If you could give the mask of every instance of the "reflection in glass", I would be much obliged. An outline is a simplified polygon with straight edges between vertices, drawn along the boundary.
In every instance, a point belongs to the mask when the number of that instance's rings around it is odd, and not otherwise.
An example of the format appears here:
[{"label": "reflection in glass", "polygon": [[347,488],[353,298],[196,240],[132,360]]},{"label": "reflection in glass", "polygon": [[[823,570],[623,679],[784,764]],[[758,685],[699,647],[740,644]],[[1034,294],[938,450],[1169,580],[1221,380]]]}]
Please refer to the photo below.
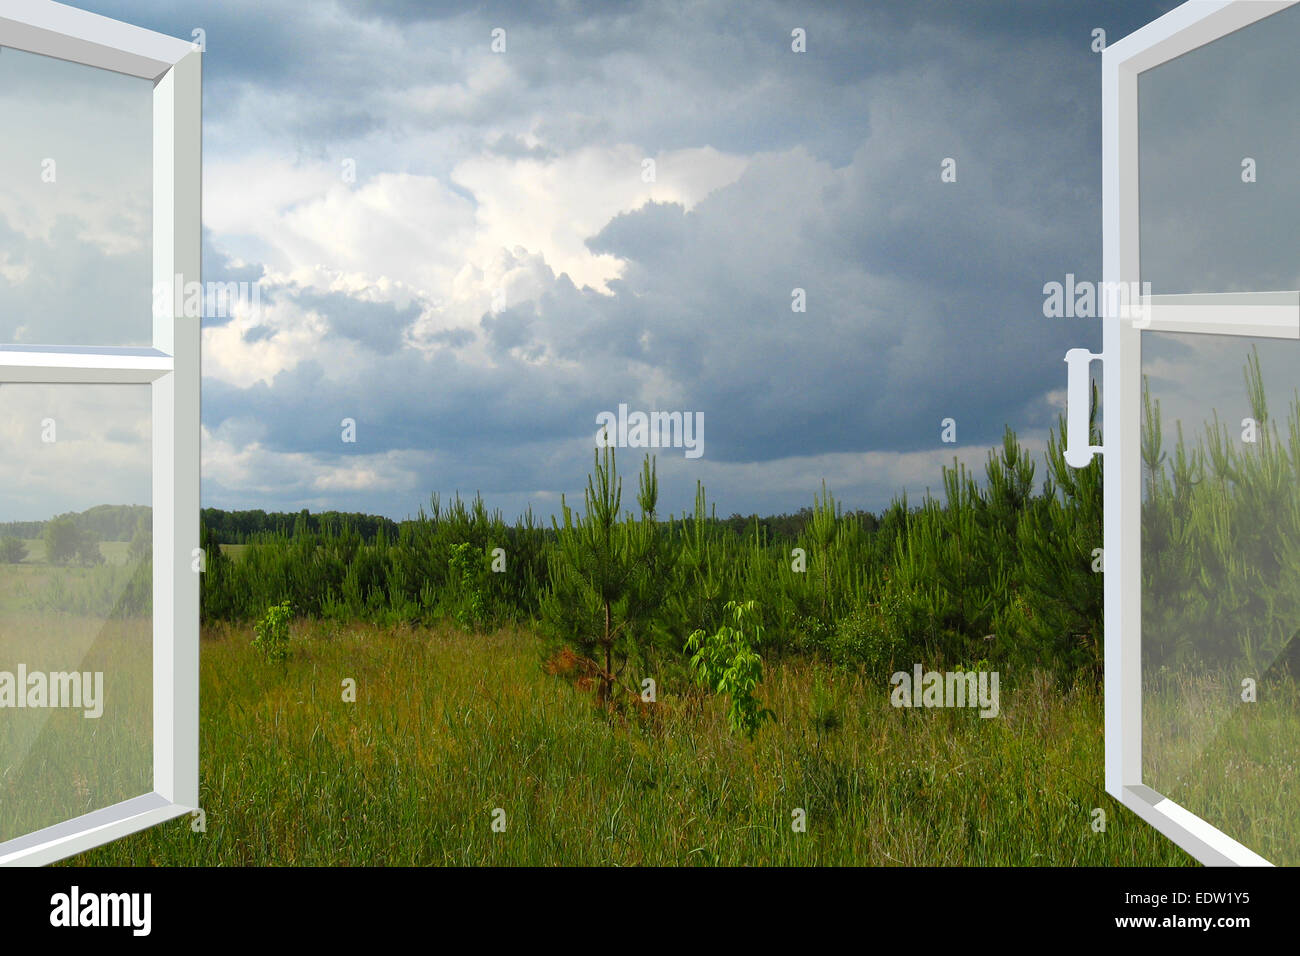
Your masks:
[{"label": "reflection in glass", "polygon": [[1300,342],[1199,335],[1143,334],[1144,381],[1142,559],[1143,781],[1276,864],[1300,864],[1300,592],[1300,398],[1295,385],[1300,368]]},{"label": "reflection in glass", "polygon": [[0,384],[0,439],[7,452],[0,460],[0,842],[152,791],[152,634],[150,389],[147,385],[48,386]]},{"label": "reflection in glass", "polygon": [[0,50],[0,343],[48,345],[146,346],[151,340],[152,238],[152,85],[150,81],[6,48]]},{"label": "reflection in glass", "polygon": [[1151,283],[1153,293],[1252,292],[1300,289],[1300,236],[1294,226],[1300,218],[1300,98],[1294,94],[1300,82],[1300,4],[1139,75],[1140,255],[1142,280]]}]

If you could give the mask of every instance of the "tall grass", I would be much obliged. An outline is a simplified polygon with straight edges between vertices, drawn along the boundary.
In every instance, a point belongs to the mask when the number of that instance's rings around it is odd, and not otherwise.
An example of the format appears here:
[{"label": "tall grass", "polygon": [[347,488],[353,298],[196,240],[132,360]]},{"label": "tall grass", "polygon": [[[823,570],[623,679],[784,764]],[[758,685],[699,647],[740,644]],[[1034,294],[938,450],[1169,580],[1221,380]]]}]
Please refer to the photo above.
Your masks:
[{"label": "tall grass", "polygon": [[102,673],[101,717],[87,719],[84,708],[3,709],[0,713],[0,842],[153,791],[153,664],[150,619],[121,617],[112,621],[72,614],[6,611],[0,634],[0,669],[12,673],[20,663],[30,672]]},{"label": "tall grass", "polygon": [[[286,667],[266,664],[250,649],[248,628],[223,625],[206,628],[203,650],[202,790],[207,832],[195,833],[192,819],[178,820],[80,856],[74,864],[258,865],[561,864],[864,865],[1169,865],[1191,861],[1102,793],[1101,699],[1087,686],[1063,694],[1044,674],[1004,696],[1000,720],[982,720],[972,712],[898,711],[888,705],[888,685],[820,663],[790,659],[772,667],[762,693],[777,716],[750,741],[729,731],[724,700],[694,695],[689,684],[665,681],[658,706],[637,716],[612,717],[594,707],[592,698],[538,667],[536,634],[512,627],[468,639],[452,627],[431,629],[317,622],[294,626],[295,659]],[[347,676],[357,680],[357,702],[344,703],[340,687]],[[1106,812],[1106,832],[1093,832],[1094,807]],[[791,829],[796,808],[806,812],[806,833]],[[494,810],[504,810],[505,832],[492,830]]]}]

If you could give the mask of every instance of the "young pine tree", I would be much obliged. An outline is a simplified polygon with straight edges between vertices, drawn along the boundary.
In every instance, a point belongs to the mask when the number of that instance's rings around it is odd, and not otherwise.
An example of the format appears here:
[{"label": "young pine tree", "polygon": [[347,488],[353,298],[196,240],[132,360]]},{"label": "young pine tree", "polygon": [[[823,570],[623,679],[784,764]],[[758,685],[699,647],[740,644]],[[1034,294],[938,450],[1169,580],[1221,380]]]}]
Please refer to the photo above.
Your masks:
[{"label": "young pine tree", "polygon": [[617,473],[614,450],[606,445],[603,455],[597,449],[593,475],[589,475],[583,516],[576,516],[562,497],[563,525],[552,519],[557,541],[549,560],[550,589],[541,602],[543,628],[595,665],[601,703],[609,703],[620,673],[630,659],[640,656],[643,642],[650,637],[652,612],[662,603],[669,560],[656,519],[658,488],[655,468],[648,456],[640,478],[639,518],[621,514],[622,482]]}]

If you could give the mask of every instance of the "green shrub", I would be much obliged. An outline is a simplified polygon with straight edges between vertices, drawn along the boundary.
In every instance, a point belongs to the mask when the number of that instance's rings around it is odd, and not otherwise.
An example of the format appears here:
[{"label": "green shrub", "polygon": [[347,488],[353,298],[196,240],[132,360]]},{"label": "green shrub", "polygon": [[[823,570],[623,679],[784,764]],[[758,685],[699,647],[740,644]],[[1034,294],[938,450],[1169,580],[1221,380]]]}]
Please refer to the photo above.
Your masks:
[{"label": "green shrub", "polygon": [[463,630],[473,632],[483,629],[488,619],[484,582],[486,571],[484,554],[480,549],[467,542],[451,545],[448,563],[450,578],[454,590],[450,597],[452,616]]},{"label": "green shrub", "polygon": [[50,520],[46,525],[43,534],[47,563],[58,565],[68,564],[76,555],[81,541],[80,534],[71,517],[64,516]]},{"label": "green shrub", "polygon": [[292,614],[291,606],[288,600],[268,608],[265,614],[255,625],[255,637],[252,643],[262,654],[267,662],[274,663],[282,662],[288,659],[290,651],[289,644],[289,626]]},{"label": "green shrub", "polygon": [[696,630],[688,639],[687,648],[692,654],[691,663],[699,682],[716,692],[730,695],[728,722],[733,729],[752,738],[763,722],[774,717],[773,711],[761,707],[754,693],[762,679],[763,662],[756,648],[763,640],[763,627],[757,620],[757,604],[753,600],[742,603],[731,601],[725,605],[733,618],[735,626],[724,624],[712,635],[707,636],[703,630]]},{"label": "green shrub", "polygon": [[827,649],[830,657],[835,663],[860,666],[870,678],[886,678],[897,669],[896,665],[909,653],[908,642],[897,626],[896,614],[891,613],[897,600],[891,593],[885,602],[859,607],[840,620],[828,641]]},{"label": "green shrub", "polygon": [[28,549],[21,539],[11,536],[0,539],[0,563],[13,564],[21,563],[28,556]]}]

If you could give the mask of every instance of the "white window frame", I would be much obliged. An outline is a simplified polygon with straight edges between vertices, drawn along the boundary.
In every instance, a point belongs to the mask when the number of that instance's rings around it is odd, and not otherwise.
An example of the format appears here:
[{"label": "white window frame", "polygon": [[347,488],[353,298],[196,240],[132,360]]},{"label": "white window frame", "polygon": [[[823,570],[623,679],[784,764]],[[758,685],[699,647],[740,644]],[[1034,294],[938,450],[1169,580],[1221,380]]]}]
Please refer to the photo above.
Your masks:
[{"label": "white window frame", "polygon": [[153,636],[153,791],[0,844],[0,865],[42,865],[197,810],[199,801],[199,575],[193,569],[199,545],[200,421],[200,318],[186,315],[180,306],[189,283],[201,281],[201,54],[193,44],[47,0],[5,0],[0,10],[0,45],[153,81],[153,287],[170,289],[179,279],[181,294],[155,298],[150,348],[0,346],[0,383],[93,384],[148,384],[152,395]]},{"label": "white window frame", "polygon": [[[1070,377],[1067,407],[1067,458],[1074,467],[1086,465],[1094,453],[1104,452],[1104,528],[1105,790],[1205,865],[1270,865],[1267,860],[1143,782],[1142,757],[1141,550],[1141,335],[1144,330],[1300,339],[1300,291],[1261,291],[1244,293],[1143,296],[1137,312],[1116,308],[1112,301],[1102,301],[1103,349],[1099,356],[1078,348],[1067,355]],[[1191,0],[1103,51],[1103,274],[1107,289],[1137,289],[1140,280],[1138,75],[1293,5],[1298,0]],[[1088,447],[1088,367],[1093,360],[1103,360],[1102,386],[1107,410],[1102,447]]]}]

